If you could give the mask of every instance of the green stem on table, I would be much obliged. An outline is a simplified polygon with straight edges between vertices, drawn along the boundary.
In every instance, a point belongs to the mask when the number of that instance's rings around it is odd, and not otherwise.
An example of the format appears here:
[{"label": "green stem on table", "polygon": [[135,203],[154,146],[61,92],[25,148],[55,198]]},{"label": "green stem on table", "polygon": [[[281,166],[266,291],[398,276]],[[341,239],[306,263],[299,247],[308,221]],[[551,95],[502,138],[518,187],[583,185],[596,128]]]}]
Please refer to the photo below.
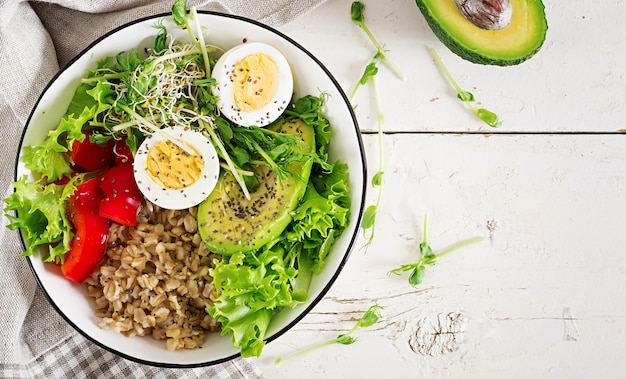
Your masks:
[{"label": "green stem on table", "polygon": [[430,47],[429,49],[431,54],[437,65],[451,85],[453,86],[457,93],[457,98],[467,105],[472,113],[491,127],[499,127],[501,123],[497,115],[493,112],[484,108],[476,108],[473,104],[475,100],[474,96],[471,92],[463,90],[452,76],[445,65],[443,63],[440,57],[437,53],[434,48]]}]

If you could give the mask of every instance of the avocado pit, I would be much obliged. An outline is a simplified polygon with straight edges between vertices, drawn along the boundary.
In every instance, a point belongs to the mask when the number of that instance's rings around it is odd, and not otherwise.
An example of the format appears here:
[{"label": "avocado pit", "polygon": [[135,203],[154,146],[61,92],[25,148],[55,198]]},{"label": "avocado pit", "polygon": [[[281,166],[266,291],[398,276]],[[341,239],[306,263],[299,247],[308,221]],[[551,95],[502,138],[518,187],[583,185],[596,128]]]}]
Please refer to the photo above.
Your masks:
[{"label": "avocado pit", "polygon": [[512,16],[512,9],[510,0],[455,0],[456,5],[465,18],[481,29],[492,30],[499,30],[504,28],[510,24]]}]

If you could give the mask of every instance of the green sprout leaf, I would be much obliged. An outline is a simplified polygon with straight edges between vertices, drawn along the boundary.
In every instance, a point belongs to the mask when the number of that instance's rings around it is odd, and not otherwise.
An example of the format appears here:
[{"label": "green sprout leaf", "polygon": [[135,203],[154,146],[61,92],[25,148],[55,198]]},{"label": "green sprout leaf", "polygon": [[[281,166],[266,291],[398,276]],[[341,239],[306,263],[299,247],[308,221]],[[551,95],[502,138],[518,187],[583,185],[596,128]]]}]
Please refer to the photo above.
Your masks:
[{"label": "green sprout leaf", "polygon": [[418,267],[414,267],[414,268],[410,275],[408,280],[410,285],[415,287],[416,286],[420,284],[423,280],[425,273],[425,268],[424,266],[420,266]]},{"label": "green sprout leaf", "polygon": [[371,31],[366,24],[364,15],[365,5],[359,1],[354,1],[351,6],[351,17],[352,21],[358,25],[366,34],[377,50],[376,57],[382,61],[402,80],[406,80],[405,76],[402,72],[389,58],[386,54],[384,48],[377,40]]},{"label": "green sprout leaf", "polygon": [[500,122],[497,115],[494,113],[484,108],[479,108],[476,112],[477,116],[491,127],[496,127],[500,126]]},{"label": "green sprout leaf", "polygon": [[428,241],[427,232],[428,215],[424,215],[424,227],[423,242],[420,243],[419,248],[419,257],[416,263],[404,264],[399,267],[392,270],[388,273],[398,275],[410,271],[408,281],[411,286],[415,287],[422,283],[426,270],[426,265],[434,265],[436,261],[452,252],[485,239],[482,237],[476,237],[460,242],[445,250],[439,253],[435,254],[432,249]]},{"label": "green sprout leaf", "polygon": [[357,339],[354,337],[345,334],[341,334],[337,337],[336,341],[337,343],[345,345],[349,345],[355,342],[356,342]]},{"label": "green sprout leaf", "polygon": [[378,72],[378,68],[376,64],[375,60],[372,60],[366,67],[361,77],[354,88],[350,98],[351,102],[353,102],[357,92],[359,88],[367,83],[369,79],[375,76]]},{"label": "green sprout leaf", "polygon": [[367,65],[363,74],[360,80],[359,81],[360,84],[364,85],[370,77],[371,77],[375,76],[378,72],[378,68],[375,63],[376,62],[371,62],[371,63]]},{"label": "green sprout leaf", "polygon": [[182,27],[188,27],[187,18],[187,2],[182,0],[177,0],[173,5],[171,9],[172,13],[172,18],[175,24]]},{"label": "green sprout leaf", "polygon": [[374,304],[368,309],[348,332],[339,335],[335,338],[316,344],[302,350],[293,353],[284,357],[280,357],[276,359],[275,364],[277,365],[289,360],[302,356],[310,352],[329,345],[336,344],[349,345],[355,343],[358,339],[352,335],[357,329],[369,327],[375,324],[381,317],[380,311],[382,308],[379,304]]},{"label": "green sprout leaf", "polygon": [[461,91],[457,94],[457,98],[464,102],[474,102],[475,100],[473,93],[466,91]]},{"label": "green sprout leaf", "polygon": [[158,30],[158,34],[155,37],[154,44],[154,48],[155,52],[159,53],[163,51],[167,48],[167,36],[168,34],[167,29],[161,19],[154,27]]},{"label": "green sprout leaf", "polygon": [[351,18],[355,23],[362,24],[364,23],[364,17],[363,13],[365,8],[364,4],[358,1],[352,3],[351,8]]},{"label": "green sprout leaf", "polygon": [[372,186],[381,186],[383,181],[383,179],[382,178],[384,173],[382,171],[378,171],[374,176],[372,179]]},{"label": "green sprout leaf", "polygon": [[382,307],[378,305],[374,305],[368,309],[357,323],[357,326],[353,330],[357,328],[362,328],[371,326],[375,324],[379,320],[380,316],[380,310]]},{"label": "green sprout leaf", "polygon": [[429,49],[438,67],[457,92],[457,98],[465,104],[471,112],[475,114],[477,117],[490,126],[494,128],[499,127],[501,123],[498,117],[495,113],[483,108],[477,108],[472,104],[476,101],[473,93],[463,90],[452,76],[443,63],[440,57],[432,47]]},{"label": "green sprout leaf", "polygon": [[362,222],[362,228],[364,229],[368,229],[373,228],[375,221],[377,210],[377,206],[375,205],[369,205],[364,213],[364,214]]}]

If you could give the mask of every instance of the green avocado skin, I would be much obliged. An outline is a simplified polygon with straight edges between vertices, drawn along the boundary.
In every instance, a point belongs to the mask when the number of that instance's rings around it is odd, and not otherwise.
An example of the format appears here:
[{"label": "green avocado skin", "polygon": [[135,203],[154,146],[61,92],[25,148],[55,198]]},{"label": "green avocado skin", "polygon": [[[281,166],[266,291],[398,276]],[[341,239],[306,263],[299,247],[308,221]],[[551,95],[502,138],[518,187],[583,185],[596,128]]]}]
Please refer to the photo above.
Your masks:
[{"label": "green avocado skin", "polygon": [[527,6],[532,6],[538,9],[542,18],[536,22],[543,24],[542,31],[535,39],[535,44],[529,47],[529,49],[522,54],[513,58],[491,57],[484,54],[480,51],[470,49],[460,43],[454,36],[454,31],[449,31],[444,29],[437,20],[436,16],[432,14],[427,4],[432,1],[445,1],[443,0],[416,0],[416,4],[430,28],[439,40],[451,51],[462,58],[468,61],[479,64],[487,65],[508,66],[520,64],[535,55],[540,49],[544,42],[548,27],[545,15],[545,9],[542,0],[526,0]]}]

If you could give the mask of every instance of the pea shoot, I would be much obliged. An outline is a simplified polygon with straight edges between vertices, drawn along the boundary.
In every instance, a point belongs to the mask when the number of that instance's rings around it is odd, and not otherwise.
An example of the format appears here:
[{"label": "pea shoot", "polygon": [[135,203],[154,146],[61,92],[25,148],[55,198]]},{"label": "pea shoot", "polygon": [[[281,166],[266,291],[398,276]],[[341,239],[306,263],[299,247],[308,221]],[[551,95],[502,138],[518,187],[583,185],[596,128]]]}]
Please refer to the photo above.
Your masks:
[{"label": "pea shoot", "polygon": [[[202,29],[197,16],[197,11],[195,7],[191,7],[189,14],[187,12],[187,0],[177,0],[172,7],[172,19],[176,25],[177,25],[188,31],[190,38],[196,46],[201,52],[204,61],[206,78],[209,78],[211,72],[208,54],[204,40]],[[193,32],[189,20],[193,21],[197,33],[197,37]]]},{"label": "pea shoot", "polygon": [[378,62],[384,62],[401,80],[405,80],[404,74],[388,59],[382,46],[377,40],[365,23],[364,16],[364,11],[365,7],[363,3],[356,1],[351,5],[351,19],[365,32],[376,48],[376,52],[365,68],[351,95],[350,100],[353,104],[358,89],[370,82],[373,90],[376,104],[377,116],[377,131],[379,146],[379,169],[372,179],[371,186],[379,189],[377,198],[374,204],[367,207],[364,213],[361,225],[366,242],[362,248],[367,250],[373,241],[374,235],[376,215],[382,198],[383,172],[383,128],[384,118],[382,110],[376,77],[378,73]]},{"label": "pea shoot", "polygon": [[401,80],[405,80],[406,78],[399,68],[388,58],[383,47],[377,40],[366,24],[364,17],[364,13],[365,5],[359,1],[354,1],[351,6],[351,17],[352,21],[356,23],[366,34],[377,49],[376,58],[378,58],[386,64]]},{"label": "pea shoot", "polygon": [[390,271],[391,274],[399,275],[404,272],[411,271],[408,281],[411,286],[415,287],[422,282],[425,274],[427,265],[434,265],[437,260],[457,250],[485,239],[482,237],[476,237],[460,242],[445,250],[436,254],[433,251],[428,240],[427,226],[428,220],[428,215],[424,215],[423,240],[419,246],[419,259],[414,263],[404,264],[397,268]]},{"label": "pea shoot", "polygon": [[457,98],[463,102],[477,117],[493,128],[499,127],[501,123],[497,115],[493,112],[482,107],[478,108],[473,105],[475,101],[473,93],[463,90],[454,79],[443,63],[440,57],[432,47],[429,49],[437,65],[442,72],[455,89],[457,92]]},{"label": "pea shoot", "polygon": [[378,188],[378,193],[375,203],[367,207],[364,213],[361,225],[366,241],[362,248],[363,249],[367,250],[373,241],[375,233],[375,224],[377,212],[382,199],[384,166],[383,155],[383,128],[384,118],[381,107],[378,92],[377,82],[375,76],[371,76],[370,78],[376,101],[377,115],[377,134],[379,146],[379,169],[372,178],[371,184],[373,188]]},{"label": "pea shoot", "polygon": [[374,325],[381,318],[380,311],[382,308],[379,304],[374,304],[368,309],[349,331],[339,335],[335,338],[316,344],[304,349],[291,354],[284,357],[280,357],[275,360],[275,364],[278,365],[284,362],[304,355],[317,349],[337,343],[337,344],[350,345],[357,341],[357,338],[352,335],[358,328],[365,328]]},{"label": "pea shoot", "polygon": [[378,72],[378,68],[376,62],[376,57],[374,57],[366,67],[361,77],[355,86],[352,92],[350,99],[351,103],[353,103],[359,88],[362,86],[366,85],[370,78],[374,78]]}]

